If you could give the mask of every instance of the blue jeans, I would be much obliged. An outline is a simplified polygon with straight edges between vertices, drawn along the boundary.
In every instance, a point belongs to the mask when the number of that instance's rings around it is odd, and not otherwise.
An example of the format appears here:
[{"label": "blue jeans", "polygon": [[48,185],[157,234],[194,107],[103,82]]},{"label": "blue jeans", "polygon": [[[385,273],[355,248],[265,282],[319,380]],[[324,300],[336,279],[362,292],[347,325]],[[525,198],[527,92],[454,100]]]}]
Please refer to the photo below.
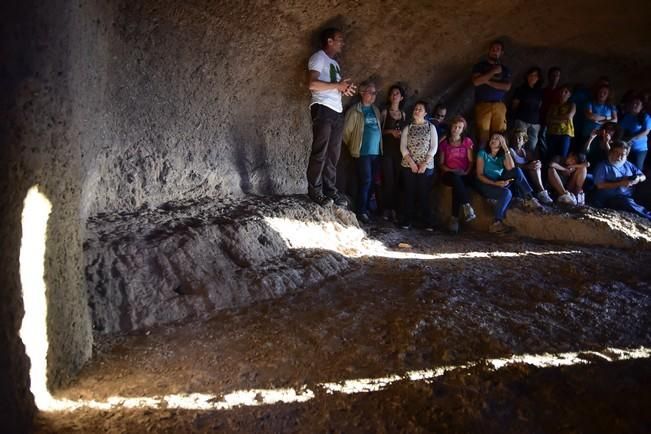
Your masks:
[{"label": "blue jeans", "polygon": [[643,206],[635,202],[633,198],[629,196],[619,195],[610,196],[602,192],[604,191],[597,190],[594,195],[593,200],[593,205],[597,207],[628,211],[651,220],[651,211],[648,210]]},{"label": "blue jeans", "polygon": [[567,135],[548,135],[548,159],[550,160],[556,156],[560,156],[566,158],[570,150],[571,137]]},{"label": "blue jeans", "polygon": [[356,165],[359,183],[357,202],[357,214],[368,214],[368,207],[373,181],[377,174],[378,173],[380,160],[378,155],[365,155],[356,159]]},{"label": "blue jeans", "polygon": [[627,159],[639,169],[642,171],[644,168],[644,164],[648,150],[640,151],[636,151],[630,150],[629,154]]},{"label": "blue jeans", "polygon": [[407,224],[411,224],[417,215],[415,204],[418,200],[422,224],[429,225],[433,224],[432,217],[430,195],[433,187],[434,169],[427,169],[423,174],[416,174],[412,172],[410,168],[403,168],[402,172],[404,191],[403,211],[401,217],[401,222]]},{"label": "blue jeans", "polygon": [[521,169],[517,167],[511,170],[504,170],[499,180],[513,179],[514,181],[507,187],[500,187],[483,183],[477,179],[477,187],[481,195],[489,199],[493,199],[497,201],[497,205],[495,211],[495,220],[504,220],[506,212],[513,196],[512,189],[515,189],[519,196],[526,198],[530,197],[533,191],[526,179]]}]

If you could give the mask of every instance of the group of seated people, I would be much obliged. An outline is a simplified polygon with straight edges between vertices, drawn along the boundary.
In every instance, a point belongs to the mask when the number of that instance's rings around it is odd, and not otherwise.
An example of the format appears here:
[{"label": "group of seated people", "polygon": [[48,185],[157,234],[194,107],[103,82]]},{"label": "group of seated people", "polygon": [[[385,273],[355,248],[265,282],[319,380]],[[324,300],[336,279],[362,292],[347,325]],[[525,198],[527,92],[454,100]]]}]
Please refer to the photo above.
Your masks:
[{"label": "group of seated people", "polygon": [[[458,232],[460,223],[472,221],[477,216],[470,203],[469,188],[473,188],[486,198],[495,202],[494,221],[490,227],[490,232],[501,233],[510,229],[503,221],[514,196],[519,197],[524,208],[536,209],[556,203],[562,206],[584,206],[587,200],[590,205],[629,211],[651,220],[651,213],[633,200],[633,187],[646,179],[643,171],[647,148],[647,137],[651,129],[651,117],[644,110],[644,96],[628,92],[619,115],[616,107],[608,103],[609,87],[601,82],[593,89],[595,98],[571,99],[573,90],[585,93],[585,89],[575,89],[558,84],[557,71],[552,68],[549,75],[555,86],[541,89],[540,68],[532,68],[527,73],[525,83],[515,91],[507,130],[491,132],[486,143],[475,143],[468,135],[468,123],[463,116],[454,116],[446,123],[446,108],[440,103],[431,114],[427,101],[415,102],[410,118],[402,108],[406,92],[398,84],[390,87],[387,97],[387,107],[381,111],[374,105],[378,88],[373,82],[362,82],[359,87],[360,101],[346,112],[344,124],[344,142],[355,161],[358,183],[356,198],[356,214],[363,224],[371,221],[370,205],[372,196],[378,197],[378,211],[387,220],[394,220],[405,230],[415,224],[429,231],[434,229],[431,195],[435,179],[452,188],[452,216],[448,224],[449,231]],[[537,124],[525,115],[527,107],[542,111]]]}]

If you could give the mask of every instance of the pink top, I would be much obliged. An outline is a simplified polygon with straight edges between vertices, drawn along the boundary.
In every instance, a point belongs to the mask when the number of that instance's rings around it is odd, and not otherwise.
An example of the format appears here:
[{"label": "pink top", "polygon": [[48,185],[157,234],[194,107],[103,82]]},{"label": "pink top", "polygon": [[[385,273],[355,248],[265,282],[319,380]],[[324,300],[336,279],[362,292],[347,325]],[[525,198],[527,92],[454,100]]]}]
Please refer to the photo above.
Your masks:
[{"label": "pink top", "polygon": [[473,148],[473,143],[471,139],[467,137],[464,138],[459,146],[453,146],[449,144],[447,136],[439,145],[440,151],[444,157],[444,164],[449,168],[455,170],[465,171],[469,169],[470,162],[468,158],[468,150]]}]

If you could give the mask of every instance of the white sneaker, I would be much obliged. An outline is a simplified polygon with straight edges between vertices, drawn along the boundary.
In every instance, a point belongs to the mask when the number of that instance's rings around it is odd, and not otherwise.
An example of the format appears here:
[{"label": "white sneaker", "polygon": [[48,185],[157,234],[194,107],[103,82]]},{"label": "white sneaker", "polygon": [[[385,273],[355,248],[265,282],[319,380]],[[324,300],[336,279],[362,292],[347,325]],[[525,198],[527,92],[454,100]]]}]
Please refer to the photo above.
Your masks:
[{"label": "white sneaker", "polygon": [[523,203],[523,207],[526,209],[533,210],[541,209],[543,207],[542,206],[539,201],[535,198],[531,197],[527,199],[524,199]]},{"label": "white sneaker", "polygon": [[564,205],[576,205],[576,201],[574,197],[571,192],[567,192],[557,198],[557,203]]},{"label": "white sneaker", "polygon": [[462,205],[462,209],[464,216],[464,218],[465,222],[469,222],[475,219],[476,218],[476,214],[474,210],[470,204],[466,203]]},{"label": "white sneaker", "polygon": [[582,191],[580,191],[576,196],[576,204],[579,206],[585,206],[585,193]]},{"label": "white sneaker", "polygon": [[542,203],[548,205],[552,204],[553,202],[552,198],[550,197],[548,192],[545,190],[543,190],[536,194],[537,199]]}]

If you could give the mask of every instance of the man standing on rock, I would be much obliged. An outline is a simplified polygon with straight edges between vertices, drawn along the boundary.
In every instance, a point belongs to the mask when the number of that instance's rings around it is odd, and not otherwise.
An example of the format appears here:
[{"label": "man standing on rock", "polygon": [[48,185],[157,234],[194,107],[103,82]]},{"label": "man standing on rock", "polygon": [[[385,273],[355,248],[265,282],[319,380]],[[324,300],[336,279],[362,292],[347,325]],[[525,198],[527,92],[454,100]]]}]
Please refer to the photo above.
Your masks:
[{"label": "man standing on rock", "polygon": [[312,94],[310,107],[313,131],[313,141],[307,170],[308,194],[313,201],[322,206],[326,206],[334,203],[340,206],[347,206],[347,201],[345,197],[338,194],[336,186],[336,168],[340,154],[344,120],[343,116],[342,95],[353,96],[357,87],[348,79],[342,79],[340,66],[335,59],[341,52],[344,45],[344,37],[341,31],[335,28],[327,28],[321,34],[321,49],[311,56],[308,63],[309,79],[309,88]]},{"label": "man standing on rock", "polygon": [[475,89],[475,118],[478,140],[480,148],[484,148],[490,135],[495,132],[504,132],[507,126],[506,121],[506,107],[503,101],[506,94],[511,89],[511,72],[507,67],[501,64],[501,58],[504,52],[504,45],[500,40],[495,40],[490,43],[487,59],[476,64],[473,68],[472,82]]}]

